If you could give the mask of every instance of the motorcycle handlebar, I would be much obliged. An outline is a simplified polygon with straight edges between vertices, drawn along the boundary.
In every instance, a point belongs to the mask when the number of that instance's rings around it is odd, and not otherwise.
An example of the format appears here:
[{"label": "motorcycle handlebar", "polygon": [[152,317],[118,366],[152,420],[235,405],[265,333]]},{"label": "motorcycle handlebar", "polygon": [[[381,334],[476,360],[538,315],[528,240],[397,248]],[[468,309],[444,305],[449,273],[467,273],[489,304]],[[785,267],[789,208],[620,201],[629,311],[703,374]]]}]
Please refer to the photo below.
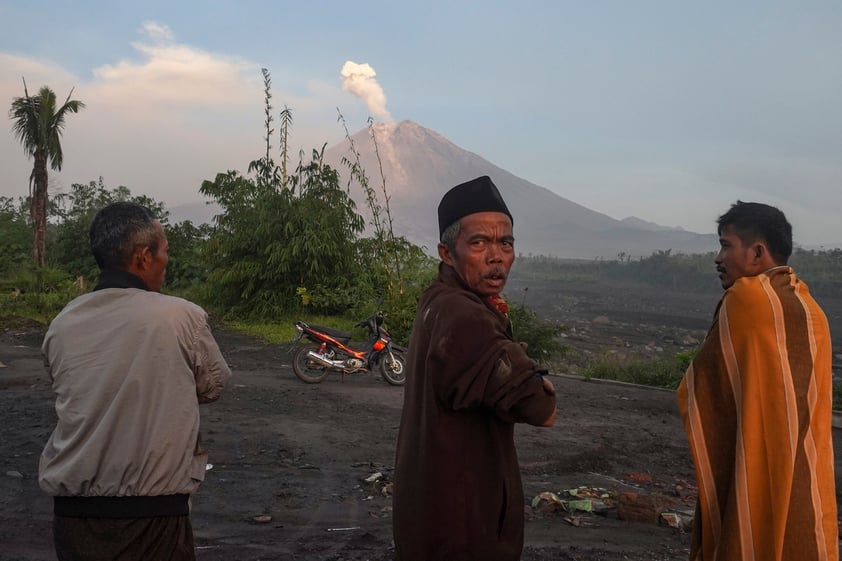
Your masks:
[{"label": "motorcycle handlebar", "polygon": [[355,327],[359,327],[363,328],[367,327],[374,331],[383,324],[384,320],[385,312],[379,311],[374,314],[356,324]]}]

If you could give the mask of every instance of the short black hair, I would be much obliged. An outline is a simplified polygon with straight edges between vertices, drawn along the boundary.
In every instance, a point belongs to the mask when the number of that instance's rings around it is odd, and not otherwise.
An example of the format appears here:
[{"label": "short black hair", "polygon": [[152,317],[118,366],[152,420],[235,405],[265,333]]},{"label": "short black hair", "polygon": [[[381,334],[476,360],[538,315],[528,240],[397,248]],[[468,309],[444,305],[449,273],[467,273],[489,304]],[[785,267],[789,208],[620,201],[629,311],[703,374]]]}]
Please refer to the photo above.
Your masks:
[{"label": "short black hair", "polygon": [[738,200],[729,210],[718,218],[718,234],[721,235],[726,227],[731,226],[743,243],[747,245],[762,239],[776,263],[785,265],[792,253],[793,247],[792,228],[782,211],[775,207],[766,204],[754,202],[745,202]]},{"label": "short black hair", "polygon": [[150,209],[142,205],[130,202],[115,202],[99,210],[92,221],[89,231],[89,240],[92,253],[100,270],[125,270],[129,267],[132,254],[138,246],[149,246],[155,252],[159,244],[158,231],[154,223],[157,219]]}]

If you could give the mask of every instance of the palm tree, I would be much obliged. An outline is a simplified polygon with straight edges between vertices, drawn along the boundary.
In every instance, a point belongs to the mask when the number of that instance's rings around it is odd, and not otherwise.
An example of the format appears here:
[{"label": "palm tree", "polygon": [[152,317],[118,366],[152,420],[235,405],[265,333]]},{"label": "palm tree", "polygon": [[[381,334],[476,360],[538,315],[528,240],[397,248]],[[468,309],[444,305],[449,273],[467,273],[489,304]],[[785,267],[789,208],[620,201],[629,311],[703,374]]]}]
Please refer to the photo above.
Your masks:
[{"label": "palm tree", "polygon": [[14,121],[13,130],[17,139],[21,142],[28,156],[34,158],[34,165],[29,180],[31,203],[31,216],[33,224],[33,257],[37,268],[44,267],[46,248],[46,227],[48,192],[48,175],[47,166],[48,160],[53,170],[61,171],[63,156],[60,140],[65,124],[65,116],[69,113],[76,113],[86,105],[82,102],[70,99],[73,88],[62,106],[56,110],[56,95],[48,86],[43,86],[35,97],[30,97],[24,80],[25,97],[17,97],[13,99],[9,115]]}]

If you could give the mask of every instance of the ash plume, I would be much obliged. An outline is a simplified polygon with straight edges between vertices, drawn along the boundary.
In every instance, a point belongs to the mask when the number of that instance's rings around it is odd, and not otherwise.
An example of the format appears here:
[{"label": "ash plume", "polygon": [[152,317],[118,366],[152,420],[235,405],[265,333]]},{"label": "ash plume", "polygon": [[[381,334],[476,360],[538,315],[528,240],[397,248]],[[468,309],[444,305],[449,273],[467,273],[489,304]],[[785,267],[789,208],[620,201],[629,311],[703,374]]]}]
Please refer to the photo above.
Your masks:
[{"label": "ash plume", "polygon": [[385,122],[393,122],[392,117],[386,109],[386,97],[381,86],[375,79],[376,73],[368,63],[359,64],[352,61],[346,61],[341,70],[340,74],[343,79],[343,90],[351,93],[365,101],[370,113]]}]

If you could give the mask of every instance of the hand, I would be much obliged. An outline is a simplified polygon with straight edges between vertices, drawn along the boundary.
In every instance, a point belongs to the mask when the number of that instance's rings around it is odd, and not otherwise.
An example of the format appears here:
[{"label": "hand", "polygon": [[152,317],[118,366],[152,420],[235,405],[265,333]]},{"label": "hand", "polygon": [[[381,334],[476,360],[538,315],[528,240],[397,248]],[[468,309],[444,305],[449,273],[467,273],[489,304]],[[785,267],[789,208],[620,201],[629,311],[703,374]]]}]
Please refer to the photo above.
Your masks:
[{"label": "hand", "polygon": [[546,377],[542,377],[544,391],[548,394],[551,395],[555,395],[555,390],[553,385],[551,381]]}]

